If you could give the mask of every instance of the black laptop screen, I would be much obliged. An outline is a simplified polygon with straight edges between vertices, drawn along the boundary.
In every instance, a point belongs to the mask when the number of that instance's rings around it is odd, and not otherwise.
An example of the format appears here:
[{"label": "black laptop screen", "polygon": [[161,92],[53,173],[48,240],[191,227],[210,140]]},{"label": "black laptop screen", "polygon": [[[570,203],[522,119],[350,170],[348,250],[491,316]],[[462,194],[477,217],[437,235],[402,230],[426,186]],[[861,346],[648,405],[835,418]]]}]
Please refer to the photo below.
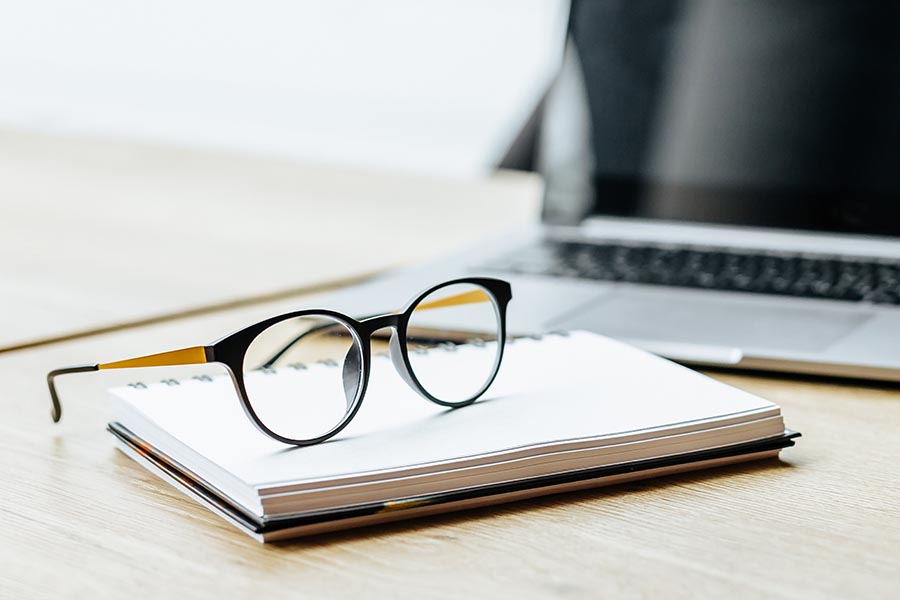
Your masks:
[{"label": "black laptop screen", "polygon": [[[567,62],[558,85],[569,91],[549,98],[543,138],[548,153],[546,218],[552,221],[576,221],[592,214],[891,235],[900,234],[900,3],[814,0],[575,0],[571,11]],[[583,115],[582,137],[561,135],[551,129],[578,113]]]}]

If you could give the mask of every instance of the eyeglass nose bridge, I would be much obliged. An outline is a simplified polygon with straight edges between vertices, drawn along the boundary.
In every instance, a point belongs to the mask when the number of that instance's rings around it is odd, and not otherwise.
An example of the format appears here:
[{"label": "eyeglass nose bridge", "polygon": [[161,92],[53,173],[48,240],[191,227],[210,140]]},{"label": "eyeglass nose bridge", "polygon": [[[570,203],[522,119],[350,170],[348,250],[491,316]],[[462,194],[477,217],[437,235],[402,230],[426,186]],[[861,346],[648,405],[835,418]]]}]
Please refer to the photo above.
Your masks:
[{"label": "eyeglass nose bridge", "polygon": [[[399,375],[408,385],[421,394],[421,389],[412,374],[409,365],[404,356],[402,345],[400,328],[402,324],[403,314],[389,313],[366,319],[360,323],[364,339],[370,343],[371,337],[375,332],[384,329],[391,329],[389,344],[389,353],[392,364]],[[344,386],[348,404],[356,392],[351,382],[351,377],[345,367],[350,363],[345,356]]]},{"label": "eyeglass nose bridge", "polygon": [[[359,394],[359,389],[361,382],[359,375],[362,369],[360,362],[360,353],[352,346],[345,356],[343,362],[342,377],[346,403],[348,413],[353,410],[353,406]],[[395,314],[387,314],[368,318],[362,321],[359,328],[364,344],[370,344],[372,334],[381,329],[390,328],[392,345],[391,350],[392,359],[394,354],[393,347],[393,341],[398,335],[397,331],[400,324],[400,316]],[[405,375],[401,374],[402,378],[406,379]],[[368,352],[368,348],[363,351]]]},{"label": "eyeglass nose bridge", "polygon": [[363,320],[360,324],[360,328],[364,338],[369,338],[377,331],[382,329],[389,328],[396,332],[398,331],[401,324],[402,315],[395,312],[371,317]]}]

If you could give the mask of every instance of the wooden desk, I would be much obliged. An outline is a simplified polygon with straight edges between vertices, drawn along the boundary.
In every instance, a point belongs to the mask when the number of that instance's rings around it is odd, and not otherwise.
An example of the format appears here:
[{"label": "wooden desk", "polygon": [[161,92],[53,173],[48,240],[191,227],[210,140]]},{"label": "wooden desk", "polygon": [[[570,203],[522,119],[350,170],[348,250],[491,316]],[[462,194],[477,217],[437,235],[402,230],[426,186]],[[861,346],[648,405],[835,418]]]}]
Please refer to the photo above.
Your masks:
[{"label": "wooden desk", "polygon": [[[409,259],[412,241],[418,258],[526,219],[537,204],[534,181],[507,175],[484,185],[382,175],[363,175],[256,159],[6,134],[0,135],[0,191],[4,192],[0,236],[0,347],[198,308],[198,315],[0,353],[0,598],[136,597],[221,598],[439,596],[596,598],[606,596],[891,597],[900,594],[900,399],[899,389],[736,375],[715,375],[782,404],[788,424],[805,435],[780,461],[771,461],[266,546],[260,545],[117,453],[104,427],[109,418],[104,388],[134,378],[133,372],[107,372],[60,379],[67,414],[60,425],[51,424],[44,376],[50,368],[203,343],[267,315],[315,303],[288,291],[321,280],[323,273],[308,256],[329,256],[328,273],[355,274]],[[411,215],[402,231],[382,226],[375,216],[385,208]],[[294,236],[300,214],[329,199],[302,236]],[[431,214],[416,212],[423,193],[444,200]],[[354,234],[357,246],[327,246],[336,230]],[[75,209],[51,202],[61,190],[71,190]],[[207,309],[236,300],[242,304],[214,312]],[[39,315],[50,319],[42,330],[32,327]],[[202,244],[194,245],[198,227],[206,233]],[[440,222],[441,227],[422,229],[421,222]],[[260,205],[271,215],[257,222]],[[254,303],[266,294],[279,300]],[[246,207],[247,197],[263,204]]]},{"label": "wooden desk", "polygon": [[80,138],[60,138],[0,129],[0,350],[125,324],[305,292],[326,282],[342,282],[394,266],[440,254],[503,230],[536,220],[542,186],[537,176],[506,171],[483,181],[373,172],[203,150]]},{"label": "wooden desk", "polygon": [[0,513],[3,525],[0,549],[0,597],[117,597],[125,593],[146,597],[312,597],[441,596],[590,598],[617,595],[669,596],[895,597],[900,589],[900,390],[738,375],[715,376],[782,404],[788,424],[805,435],[777,460],[517,503],[500,507],[263,546],[153,477],[113,449],[111,437],[103,431],[108,415],[103,388],[135,378],[135,373],[111,372],[60,379],[67,417],[58,425],[51,424],[44,375],[50,367],[203,342],[261,317],[315,301],[298,297],[0,355],[0,377],[6,388],[0,399]]}]

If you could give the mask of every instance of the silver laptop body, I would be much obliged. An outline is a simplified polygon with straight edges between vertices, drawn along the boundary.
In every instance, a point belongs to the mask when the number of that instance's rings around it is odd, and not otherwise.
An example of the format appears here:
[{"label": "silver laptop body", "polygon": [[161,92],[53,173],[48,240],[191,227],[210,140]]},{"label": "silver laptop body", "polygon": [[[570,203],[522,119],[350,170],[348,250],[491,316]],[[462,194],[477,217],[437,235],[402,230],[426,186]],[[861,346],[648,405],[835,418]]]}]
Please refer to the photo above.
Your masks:
[{"label": "silver laptop body", "polygon": [[[893,66],[900,54],[897,17],[862,11],[852,2],[823,5],[764,3],[594,1],[573,3],[566,59],[544,106],[535,162],[547,181],[543,223],[435,262],[387,275],[335,296],[333,301],[352,314],[397,307],[422,287],[457,276],[478,274],[505,278],[514,285],[508,324],[514,334],[581,328],[619,338],[675,360],[693,364],[900,381],[900,127],[900,85]],[[883,32],[872,24],[887,21]]]}]

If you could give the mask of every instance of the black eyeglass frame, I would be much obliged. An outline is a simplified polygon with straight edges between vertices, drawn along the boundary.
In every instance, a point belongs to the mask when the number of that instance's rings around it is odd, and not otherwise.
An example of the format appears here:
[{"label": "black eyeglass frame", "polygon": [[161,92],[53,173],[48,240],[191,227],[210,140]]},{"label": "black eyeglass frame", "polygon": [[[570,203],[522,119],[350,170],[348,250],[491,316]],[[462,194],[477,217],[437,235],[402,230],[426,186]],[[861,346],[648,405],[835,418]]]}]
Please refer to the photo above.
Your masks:
[{"label": "black eyeglass frame", "polygon": [[[329,309],[308,309],[278,315],[249,326],[220,339],[211,345],[175,351],[114,363],[77,366],[51,371],[47,377],[53,404],[53,417],[56,422],[61,418],[61,407],[55,387],[54,379],[57,375],[94,371],[106,368],[125,368],[133,366],[163,366],[181,364],[219,363],[226,367],[238,394],[241,405],[246,415],[261,432],[283,443],[296,446],[308,446],[320,443],[334,436],[346,427],[359,410],[367,390],[371,368],[371,339],[374,332],[387,328],[391,329],[390,353],[394,367],[407,384],[423,397],[439,405],[454,408],[470,405],[483,395],[496,378],[503,356],[506,339],[506,312],[512,293],[510,283],[499,279],[480,277],[467,277],[442,282],[423,291],[407,304],[402,311],[357,319]],[[293,439],[280,435],[265,425],[253,409],[244,380],[244,361],[249,347],[260,334],[276,324],[293,318],[323,316],[338,322],[350,331],[361,353],[360,378],[355,397],[342,420],[326,433],[311,439]],[[412,367],[408,345],[408,326],[413,313],[421,302],[436,291],[456,284],[471,284],[484,290],[490,296],[498,321],[498,350],[492,372],[483,385],[474,395],[460,402],[448,402],[434,396],[421,384]],[[186,352],[196,353],[188,360],[165,361],[164,357]],[[162,357],[152,364],[139,365],[135,362]]]}]

